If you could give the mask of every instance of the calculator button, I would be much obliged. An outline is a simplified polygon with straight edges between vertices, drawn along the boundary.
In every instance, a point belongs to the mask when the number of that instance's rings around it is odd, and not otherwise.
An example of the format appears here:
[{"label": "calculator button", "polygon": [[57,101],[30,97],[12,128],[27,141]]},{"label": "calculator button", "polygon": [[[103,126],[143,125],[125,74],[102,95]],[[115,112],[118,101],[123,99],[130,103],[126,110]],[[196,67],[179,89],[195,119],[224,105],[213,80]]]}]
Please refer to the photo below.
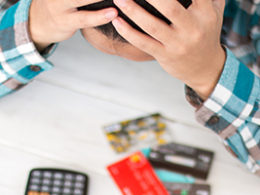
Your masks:
[{"label": "calculator button", "polygon": [[73,194],[79,195],[83,194],[83,191],[80,189],[75,189]]},{"label": "calculator button", "polygon": [[36,184],[40,184],[40,179],[38,178],[32,178],[31,181],[31,183]]},{"label": "calculator button", "polygon": [[64,186],[69,187],[73,186],[72,185],[72,182],[68,181],[65,181],[64,184]]},{"label": "calculator button", "polygon": [[71,193],[71,189],[69,188],[64,188],[63,191],[63,193],[67,193],[65,194]]},{"label": "calculator button", "polygon": [[43,174],[39,171],[33,171],[32,174],[32,176],[37,177],[39,177]]},{"label": "calculator button", "polygon": [[48,171],[47,171],[43,173],[43,176],[46,178],[51,178],[52,177],[52,173]]},{"label": "calculator button", "polygon": [[66,174],[65,177],[66,180],[71,180],[75,177],[71,174]]},{"label": "calculator button", "polygon": [[30,187],[30,190],[37,191],[39,190],[39,186],[37,185],[30,185],[29,189]]},{"label": "calculator button", "polygon": [[52,192],[57,193],[59,193],[61,191],[60,188],[57,187],[53,187],[52,190]]},{"label": "calculator button", "polygon": [[41,182],[46,185],[50,185],[51,184],[51,180],[47,179],[45,179]]},{"label": "calculator button", "polygon": [[49,192],[50,190],[51,189],[47,186],[42,186],[41,189],[41,191],[45,192]]},{"label": "calculator button", "polygon": [[57,186],[61,186],[62,184],[63,183],[59,180],[54,180],[53,185]]},{"label": "calculator button", "polygon": [[85,179],[85,177],[81,175],[77,175],[76,178],[77,181],[82,181],[82,183]]},{"label": "calculator button", "polygon": [[75,187],[79,188],[83,188],[85,186],[83,185],[85,184],[81,183],[78,182],[74,184],[75,186]]},{"label": "calculator button", "polygon": [[63,178],[63,174],[61,173],[55,173],[54,176],[54,178],[58,179],[62,179]]}]

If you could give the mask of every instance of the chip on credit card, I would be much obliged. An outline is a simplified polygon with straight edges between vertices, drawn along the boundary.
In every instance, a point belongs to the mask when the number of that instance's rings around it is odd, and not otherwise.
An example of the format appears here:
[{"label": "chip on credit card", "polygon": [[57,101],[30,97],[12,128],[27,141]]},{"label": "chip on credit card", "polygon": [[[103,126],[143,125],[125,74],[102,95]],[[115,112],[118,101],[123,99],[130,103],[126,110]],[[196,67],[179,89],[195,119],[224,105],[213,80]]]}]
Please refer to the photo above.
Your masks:
[{"label": "chip on credit card", "polygon": [[137,152],[115,163],[108,166],[107,168],[110,174],[117,185],[121,191],[123,195],[169,195],[166,189],[156,175],[153,169],[150,164],[145,157],[141,152]]}]

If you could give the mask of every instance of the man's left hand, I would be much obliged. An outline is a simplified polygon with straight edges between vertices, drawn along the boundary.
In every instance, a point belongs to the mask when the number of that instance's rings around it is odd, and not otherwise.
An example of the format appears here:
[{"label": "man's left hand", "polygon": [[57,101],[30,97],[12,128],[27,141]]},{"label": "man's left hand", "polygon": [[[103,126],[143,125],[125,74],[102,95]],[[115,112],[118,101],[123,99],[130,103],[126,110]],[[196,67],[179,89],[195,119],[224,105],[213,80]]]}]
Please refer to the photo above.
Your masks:
[{"label": "man's left hand", "polygon": [[204,99],[208,97],[217,83],[223,69],[225,61],[225,52],[220,43],[220,37],[223,19],[225,0],[194,0],[187,10],[176,0],[145,0],[152,5],[171,21],[171,25],[166,24],[165,22],[152,15],[138,5],[132,0],[114,0],[115,4],[132,20],[148,34],[141,33],[133,28],[121,18],[118,17],[112,21],[119,34],[125,38],[128,42],[147,53],[155,58],[166,71],[171,75],[179,79],[191,87]]}]

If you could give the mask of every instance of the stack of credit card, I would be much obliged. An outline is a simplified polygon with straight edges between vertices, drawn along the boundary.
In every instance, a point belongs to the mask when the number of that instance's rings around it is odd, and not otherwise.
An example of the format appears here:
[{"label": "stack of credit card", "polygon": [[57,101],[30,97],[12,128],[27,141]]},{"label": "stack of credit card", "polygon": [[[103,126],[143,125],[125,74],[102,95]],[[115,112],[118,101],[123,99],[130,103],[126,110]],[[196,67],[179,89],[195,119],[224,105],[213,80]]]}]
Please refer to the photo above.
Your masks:
[{"label": "stack of credit card", "polygon": [[123,195],[177,195],[210,195],[210,186],[206,184],[195,184],[194,181],[187,183],[180,183],[180,178],[177,178],[176,182],[173,181],[173,178],[170,178],[171,182],[165,180],[165,176],[170,174],[158,174],[158,170],[151,166],[151,165],[142,152],[137,152],[123,159],[108,166],[107,168],[111,176]]},{"label": "stack of credit card", "polygon": [[167,130],[165,121],[158,112],[150,115],[130,120],[122,121],[114,124],[108,125],[104,127],[104,131],[109,142],[114,151],[118,153],[128,151],[135,151],[142,148],[167,143],[171,140],[171,136],[169,130]]},{"label": "stack of credit card", "polygon": [[[119,153],[127,151],[136,151],[142,149],[142,152],[137,152],[107,167],[110,174],[121,191],[125,195],[139,195],[143,194],[148,195],[210,195],[210,186],[200,179],[207,180],[214,157],[214,153],[211,151],[172,142],[172,138],[169,130],[166,126],[166,120],[158,112],[147,116],[141,117],[135,119],[122,121],[117,123],[105,126],[104,129],[106,136],[113,150]],[[198,179],[201,181],[198,183]]]}]

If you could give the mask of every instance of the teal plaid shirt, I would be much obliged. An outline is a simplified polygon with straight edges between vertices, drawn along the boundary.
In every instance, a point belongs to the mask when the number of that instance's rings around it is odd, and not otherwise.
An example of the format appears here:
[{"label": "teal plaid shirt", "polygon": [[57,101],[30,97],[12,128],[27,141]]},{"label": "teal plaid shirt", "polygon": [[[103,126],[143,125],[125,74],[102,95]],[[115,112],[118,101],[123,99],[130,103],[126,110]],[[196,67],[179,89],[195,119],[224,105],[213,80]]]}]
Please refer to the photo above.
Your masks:
[{"label": "teal plaid shirt", "polygon": [[[260,69],[260,0],[226,0],[226,5],[222,35],[222,42],[226,47],[227,58],[225,64],[224,69],[218,83],[213,92],[207,100],[203,102],[199,96],[190,88],[186,86],[186,95],[187,99],[192,105],[196,107],[196,117],[198,121],[218,134],[222,139],[227,149],[249,168],[254,173],[260,175],[260,88],[260,80],[258,76]],[[8,94],[20,88],[30,82],[34,77],[43,72],[52,68],[52,64],[46,60],[46,56],[38,53],[30,38],[28,30],[28,12],[31,0],[22,0],[18,1],[12,0],[0,0],[0,97]]]},{"label": "teal plaid shirt", "polygon": [[20,88],[28,83],[36,76],[40,73],[44,71],[49,70],[53,66],[45,58],[45,57],[39,54],[31,40],[28,30],[28,12],[30,6],[31,0],[22,0],[12,6],[11,5],[17,1],[14,0],[0,0],[0,97],[10,93]]},{"label": "teal plaid shirt", "polygon": [[224,22],[222,30],[222,42],[226,47],[227,58],[225,64],[224,69],[218,82],[214,90],[208,99],[203,102],[199,96],[190,88],[186,86],[186,98],[192,105],[196,107],[196,117],[199,122],[205,126],[211,129],[219,135],[227,149],[250,169],[254,173],[260,176],[260,81],[259,77],[260,69],[260,0],[226,0],[226,6],[224,16]]}]

